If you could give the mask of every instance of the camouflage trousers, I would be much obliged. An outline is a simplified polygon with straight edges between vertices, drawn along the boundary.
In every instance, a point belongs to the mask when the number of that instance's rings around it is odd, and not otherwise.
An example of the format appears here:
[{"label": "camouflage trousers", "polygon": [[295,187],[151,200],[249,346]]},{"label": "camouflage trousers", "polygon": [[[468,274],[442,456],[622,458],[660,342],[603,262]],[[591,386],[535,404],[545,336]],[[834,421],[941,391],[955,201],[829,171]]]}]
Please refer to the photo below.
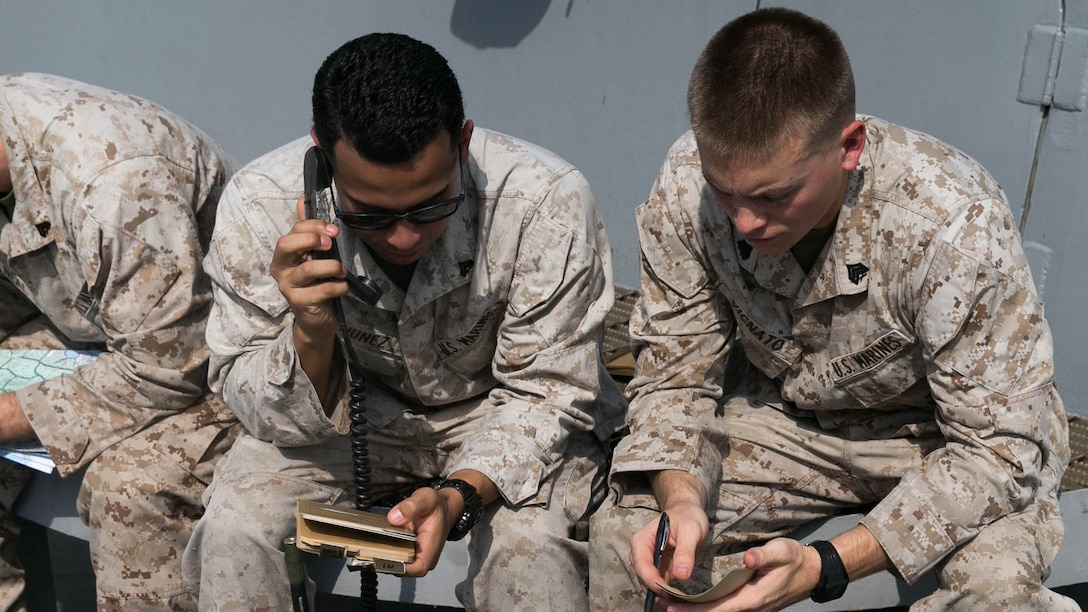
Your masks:
[{"label": "camouflage trousers", "polygon": [[[181,577],[180,557],[197,518],[202,514],[202,495],[211,478],[214,466],[240,431],[240,426],[220,401],[209,395],[182,413],[174,414],[102,452],[87,468],[78,496],[79,517],[90,527],[90,553],[96,580],[97,610],[196,610],[195,598],[186,588]],[[25,588],[22,570],[8,562],[7,549],[13,550],[19,527],[7,512],[32,473],[21,466],[2,465],[0,475],[0,610],[20,609],[13,603]],[[0,350],[101,348],[66,341],[42,315],[27,321],[0,342]]]},{"label": "camouflage trousers", "polygon": [[19,523],[11,513],[15,500],[34,472],[28,468],[5,460],[0,460],[0,611],[11,612],[25,610],[25,601],[24,597],[25,585],[24,572],[18,559],[16,550],[20,529]]},{"label": "camouflage trousers", "polygon": [[[125,611],[196,610],[196,595],[188,589],[181,575],[181,557],[196,522],[203,513],[202,496],[212,477],[215,466],[242,429],[239,423],[206,422],[201,416],[202,403],[184,413],[167,418],[104,451],[88,467],[79,493],[78,506],[81,519],[90,527],[90,552],[96,579],[97,609]],[[205,403],[219,401],[209,397]]]},{"label": "camouflage trousers", "polygon": [[[207,512],[196,528],[183,562],[186,580],[199,588],[200,610],[291,610],[291,601],[281,541],[295,533],[295,508],[298,499],[350,505],[353,492],[350,438],[342,435],[312,447],[278,447],[243,434],[225,458],[208,493]],[[490,505],[468,540],[469,566],[467,579],[456,587],[456,595],[467,610],[588,610],[586,595],[588,516],[604,497],[604,456],[597,439],[587,432],[572,437],[564,460],[544,483],[535,498],[515,507],[498,503]],[[393,396],[371,388],[367,404],[374,498],[380,500],[402,496],[446,476],[464,440],[476,435],[485,412],[476,400],[418,414]],[[308,586],[311,603],[315,592],[312,580]]]},{"label": "camouflage trousers", "polygon": [[[925,455],[945,444],[942,436],[895,438],[894,429],[872,436],[855,431],[821,432],[807,419],[795,419],[770,406],[752,407],[746,402],[728,402],[723,417],[714,421],[726,442],[722,447],[722,483],[717,491],[709,491],[710,531],[696,558],[696,572],[686,590],[697,593],[720,579],[733,560],[726,557],[767,540],[787,535],[803,523],[847,512],[858,512],[886,496],[905,474],[920,466]],[[1021,512],[1003,517],[983,528],[977,536],[947,556],[935,568],[939,590],[911,605],[912,610],[1080,610],[1076,603],[1042,586],[1064,534],[1056,496],[1058,480],[1052,479],[1041,486],[1038,501]],[[628,561],[629,541],[634,532],[656,519],[660,510],[647,482],[643,479],[611,494],[591,520],[590,551],[590,599],[592,610],[642,610],[644,594]]]}]

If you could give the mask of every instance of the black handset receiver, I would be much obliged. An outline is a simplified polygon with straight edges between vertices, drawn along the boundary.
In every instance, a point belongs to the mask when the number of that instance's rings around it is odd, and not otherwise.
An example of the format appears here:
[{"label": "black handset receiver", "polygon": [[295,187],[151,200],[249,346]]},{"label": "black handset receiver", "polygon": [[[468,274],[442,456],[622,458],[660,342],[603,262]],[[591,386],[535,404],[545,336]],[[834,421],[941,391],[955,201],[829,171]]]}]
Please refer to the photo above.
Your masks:
[{"label": "black handset receiver", "polygon": [[[370,510],[372,506],[372,476],[369,458],[367,427],[365,416],[366,390],[366,378],[364,369],[350,342],[342,300],[338,298],[332,301],[338,323],[341,348],[348,366],[349,390],[349,428],[352,452],[353,476],[355,487],[355,507],[359,510]],[[332,184],[332,166],[322,150],[314,145],[307,152],[304,159],[304,198],[305,214],[308,219],[317,218],[330,223],[335,220]],[[360,610],[366,612],[377,611],[377,568],[372,564],[368,566],[349,565],[349,569],[360,571]],[[369,304],[374,305],[381,296],[381,289],[373,280],[355,275],[348,271],[347,278],[350,292]],[[337,242],[333,240],[330,250],[313,252],[314,257],[340,260]]]},{"label": "black handset receiver", "polygon": [[[306,219],[320,219],[328,223],[335,222],[333,193],[332,192],[332,168],[327,156],[319,147],[313,146],[306,152],[304,160],[304,206]],[[346,279],[352,294],[367,303],[373,305],[380,299],[382,292],[378,284],[371,279],[355,275],[349,272]],[[313,251],[312,255],[316,258],[340,260],[337,241],[333,240],[330,250],[324,251]]]}]

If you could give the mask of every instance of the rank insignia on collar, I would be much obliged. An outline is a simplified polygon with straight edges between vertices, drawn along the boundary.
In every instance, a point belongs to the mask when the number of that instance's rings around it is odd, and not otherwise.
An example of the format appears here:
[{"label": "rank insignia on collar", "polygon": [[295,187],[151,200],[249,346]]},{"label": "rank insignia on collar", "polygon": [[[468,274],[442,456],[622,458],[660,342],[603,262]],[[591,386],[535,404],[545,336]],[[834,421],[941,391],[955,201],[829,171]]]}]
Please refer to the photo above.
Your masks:
[{"label": "rank insignia on collar", "polygon": [[753,248],[747,241],[743,240],[739,240],[737,243],[737,250],[740,256],[743,260],[747,260],[750,256],[752,252]]},{"label": "rank insignia on collar", "polygon": [[866,277],[869,271],[868,267],[861,263],[847,264],[846,265],[849,280],[857,286]]},{"label": "rank insignia on collar", "polygon": [[468,276],[474,265],[474,260],[467,260],[469,261],[458,262],[459,271],[462,277]]}]

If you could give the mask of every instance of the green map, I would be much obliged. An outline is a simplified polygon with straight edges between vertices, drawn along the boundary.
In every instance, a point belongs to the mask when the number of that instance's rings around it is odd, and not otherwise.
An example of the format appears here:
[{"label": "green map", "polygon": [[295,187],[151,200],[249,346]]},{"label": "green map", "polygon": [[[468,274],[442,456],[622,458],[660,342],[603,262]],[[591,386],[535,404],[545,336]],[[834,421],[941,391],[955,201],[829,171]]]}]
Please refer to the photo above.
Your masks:
[{"label": "green map", "polygon": [[[91,362],[97,357],[97,351],[53,350],[0,350],[0,392],[4,393],[16,391],[20,388],[70,372],[78,367]],[[42,445],[36,440],[0,443],[0,457],[7,459],[46,473],[52,472],[55,466]]]}]

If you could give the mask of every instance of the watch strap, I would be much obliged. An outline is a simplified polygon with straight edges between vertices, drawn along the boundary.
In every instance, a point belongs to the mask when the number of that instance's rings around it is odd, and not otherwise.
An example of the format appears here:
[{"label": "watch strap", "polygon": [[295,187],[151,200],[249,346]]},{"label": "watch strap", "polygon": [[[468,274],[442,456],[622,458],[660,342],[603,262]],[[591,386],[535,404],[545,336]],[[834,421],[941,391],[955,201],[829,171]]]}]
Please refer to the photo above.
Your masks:
[{"label": "watch strap", "polygon": [[849,578],[844,565],[836,549],[829,541],[813,541],[807,545],[816,550],[821,560],[821,567],[819,580],[811,596],[812,602],[822,603],[834,600],[843,596],[849,583]]},{"label": "watch strap", "polygon": [[482,500],[474,487],[466,481],[458,479],[447,479],[440,482],[434,487],[436,491],[445,488],[452,488],[458,491],[464,500],[465,507],[461,515],[447,536],[447,541],[458,541],[465,537],[482,517],[483,513],[483,507]]}]

